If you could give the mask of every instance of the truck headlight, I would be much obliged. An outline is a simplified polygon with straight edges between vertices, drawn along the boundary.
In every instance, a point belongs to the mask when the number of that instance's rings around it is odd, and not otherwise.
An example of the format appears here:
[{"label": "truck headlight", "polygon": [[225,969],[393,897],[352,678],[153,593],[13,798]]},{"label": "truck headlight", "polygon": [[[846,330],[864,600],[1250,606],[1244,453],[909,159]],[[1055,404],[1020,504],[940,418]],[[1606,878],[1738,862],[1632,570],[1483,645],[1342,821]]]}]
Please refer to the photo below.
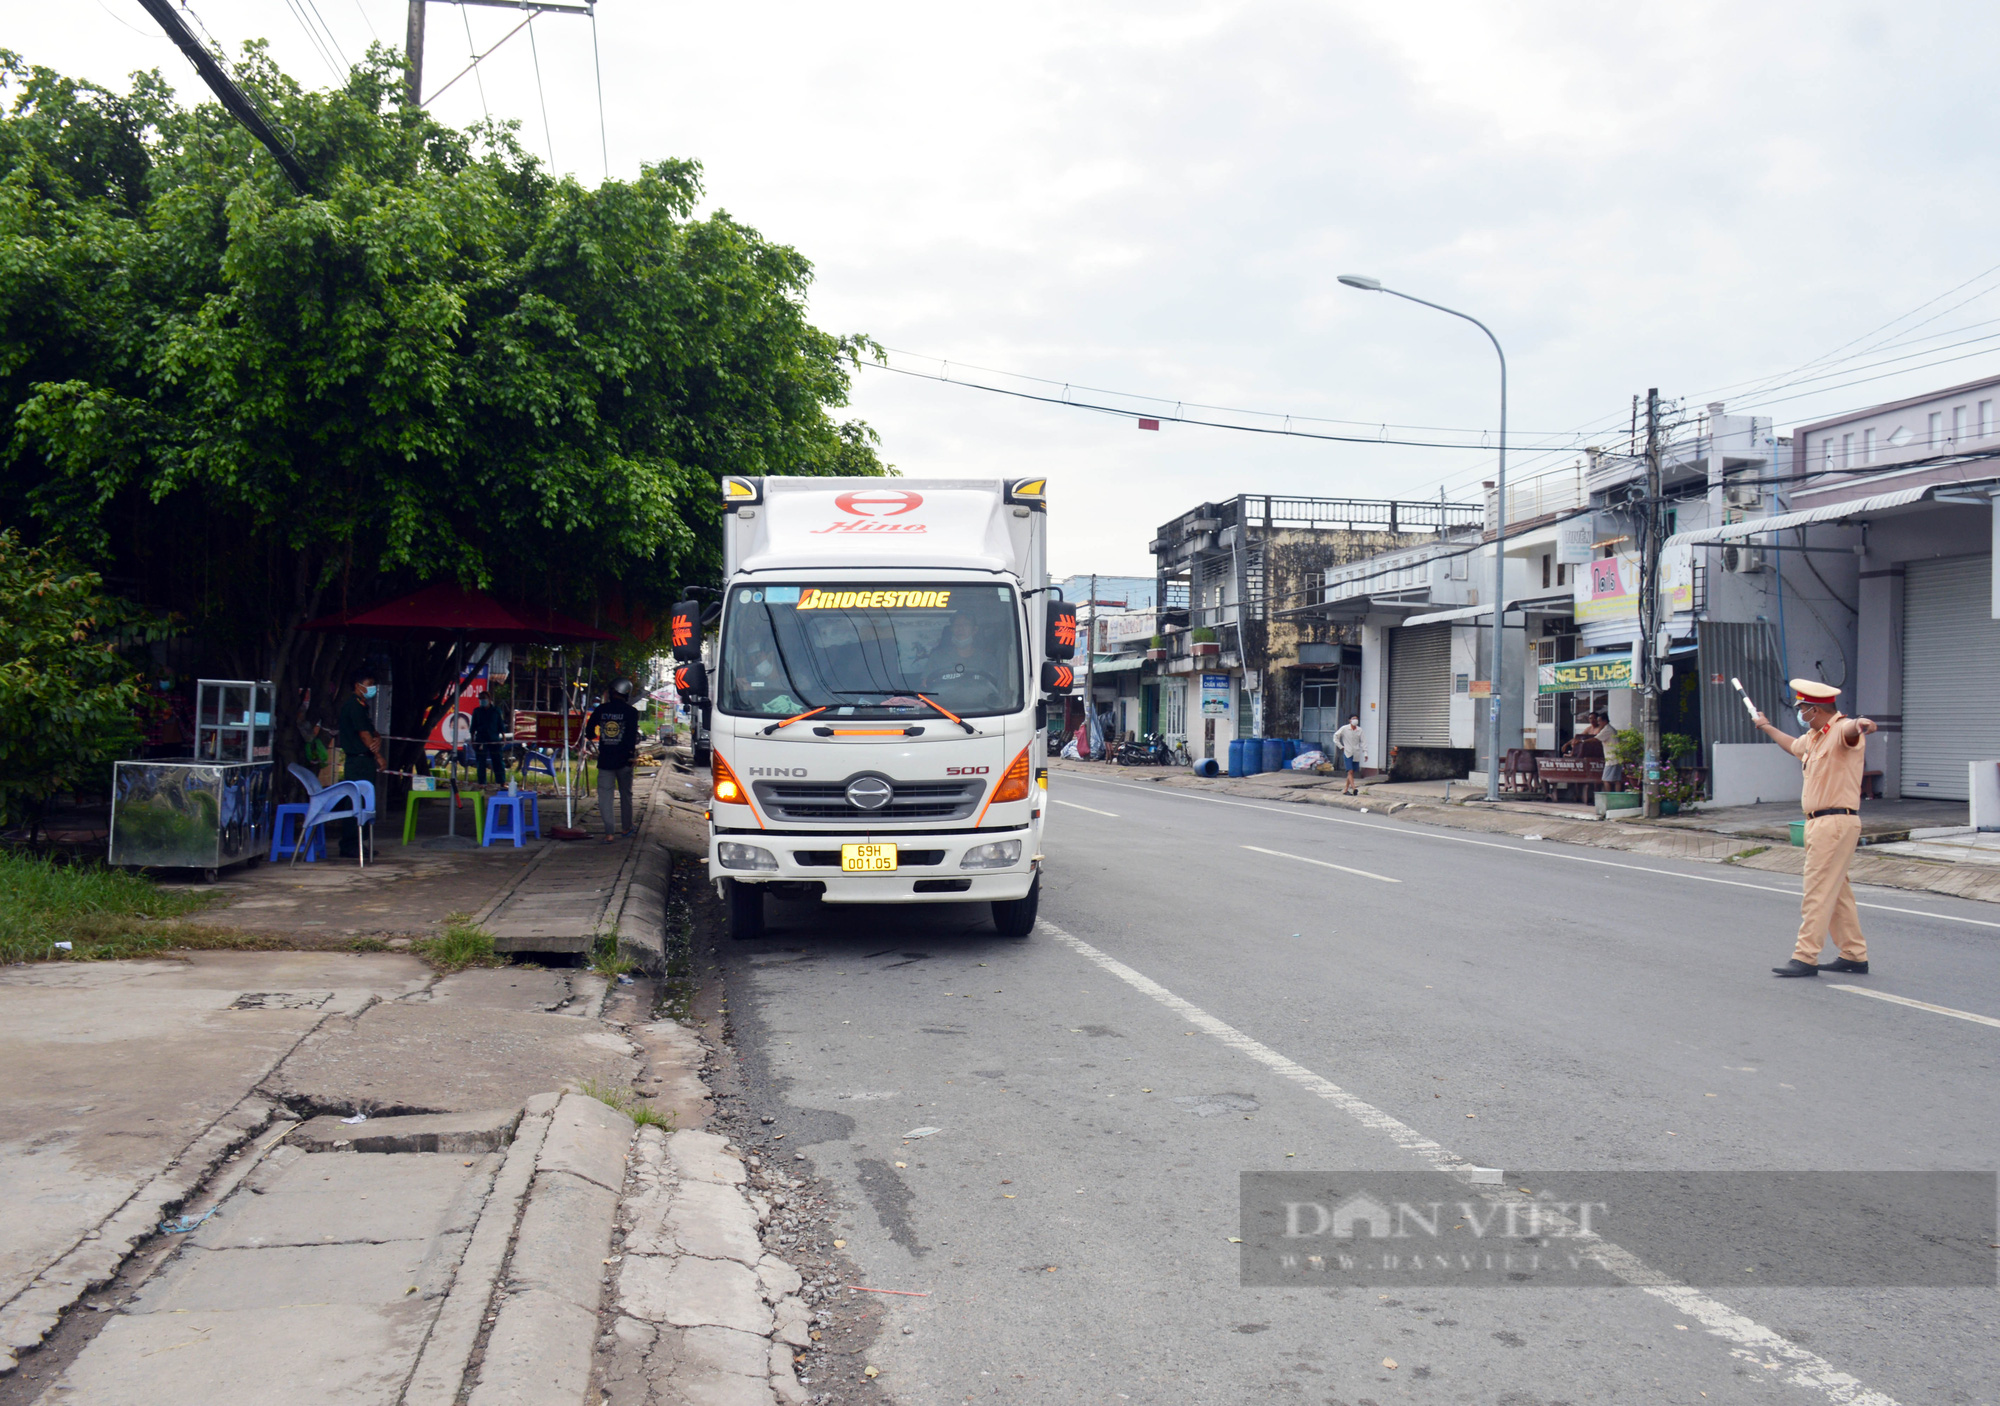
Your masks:
[{"label": "truck headlight", "polygon": [[771,852],[763,848],[739,843],[722,842],[717,845],[717,860],[723,868],[735,870],[765,870],[774,871],[779,868],[777,859]]},{"label": "truck headlight", "polygon": [[998,869],[1010,867],[1018,863],[1021,852],[1021,840],[1013,839],[980,845],[967,851],[961,861],[961,869]]}]

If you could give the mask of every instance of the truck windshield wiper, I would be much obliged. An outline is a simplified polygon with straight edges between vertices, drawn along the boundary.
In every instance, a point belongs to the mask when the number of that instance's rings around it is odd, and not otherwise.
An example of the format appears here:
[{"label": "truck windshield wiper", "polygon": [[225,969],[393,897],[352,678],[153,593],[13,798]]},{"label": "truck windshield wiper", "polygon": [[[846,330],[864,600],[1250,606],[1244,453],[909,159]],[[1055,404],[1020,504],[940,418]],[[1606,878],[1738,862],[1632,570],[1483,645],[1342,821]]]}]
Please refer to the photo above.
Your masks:
[{"label": "truck windshield wiper", "polygon": [[915,695],[920,700],[947,718],[961,726],[967,734],[978,735],[978,729],[928,697],[920,693]]},{"label": "truck windshield wiper", "polygon": [[826,711],[830,705],[822,705],[769,725],[762,729],[762,735],[768,736],[787,726]]}]

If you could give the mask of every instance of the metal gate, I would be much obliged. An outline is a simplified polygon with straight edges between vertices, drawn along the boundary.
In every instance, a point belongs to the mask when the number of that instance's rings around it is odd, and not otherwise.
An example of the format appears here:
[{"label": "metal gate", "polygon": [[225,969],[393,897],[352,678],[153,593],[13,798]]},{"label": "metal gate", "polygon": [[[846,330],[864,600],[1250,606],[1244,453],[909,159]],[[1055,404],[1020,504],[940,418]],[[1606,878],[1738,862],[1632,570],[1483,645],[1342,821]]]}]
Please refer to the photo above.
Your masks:
[{"label": "metal gate", "polygon": [[1770,622],[1699,622],[1697,626],[1697,666],[1700,678],[1700,708],[1703,755],[1712,767],[1716,743],[1757,743],[1765,740],[1743,707],[1730,680],[1740,679],[1749,698],[1773,718],[1784,718],[1791,695],[1780,654],[1776,630]]},{"label": "metal gate", "polygon": [[1451,628],[1450,624],[1395,628],[1391,641],[1389,692],[1389,745],[1450,747],[1451,676],[1450,671]]},{"label": "metal gate", "polygon": [[1332,755],[1334,749],[1332,737],[1344,721],[1340,711],[1340,685],[1337,675],[1307,677],[1302,683],[1300,738],[1309,747],[1315,747]]},{"label": "metal gate", "polygon": [[2000,710],[1994,703],[2000,692],[2000,622],[1991,618],[1990,588],[1992,557],[1985,555],[1912,562],[1906,564],[1903,633],[1903,713],[1901,793],[1906,797],[1967,799],[1970,761],[2000,758]]}]

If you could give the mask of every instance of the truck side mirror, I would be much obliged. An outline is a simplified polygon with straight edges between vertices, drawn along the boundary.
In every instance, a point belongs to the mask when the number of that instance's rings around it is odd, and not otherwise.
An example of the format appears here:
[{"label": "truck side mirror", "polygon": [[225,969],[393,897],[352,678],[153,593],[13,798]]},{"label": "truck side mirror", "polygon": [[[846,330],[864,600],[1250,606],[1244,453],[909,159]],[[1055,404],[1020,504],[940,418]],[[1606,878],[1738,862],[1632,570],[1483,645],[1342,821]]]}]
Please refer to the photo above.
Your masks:
[{"label": "truck side mirror", "polygon": [[1052,660],[1068,660],[1075,654],[1078,637],[1077,607],[1070,603],[1052,599],[1046,603],[1046,638],[1044,652],[1045,658]]},{"label": "truck side mirror", "polygon": [[707,681],[705,667],[699,660],[676,664],[674,672],[674,687],[683,700],[702,698],[707,695]]},{"label": "truck side mirror", "polygon": [[672,655],[676,661],[692,661],[700,658],[702,631],[702,606],[698,600],[689,599],[677,603],[672,610],[670,640]]},{"label": "truck side mirror", "polygon": [[1041,678],[1042,692],[1051,696],[1066,695],[1073,689],[1075,679],[1074,670],[1069,664],[1048,659],[1042,666]]}]

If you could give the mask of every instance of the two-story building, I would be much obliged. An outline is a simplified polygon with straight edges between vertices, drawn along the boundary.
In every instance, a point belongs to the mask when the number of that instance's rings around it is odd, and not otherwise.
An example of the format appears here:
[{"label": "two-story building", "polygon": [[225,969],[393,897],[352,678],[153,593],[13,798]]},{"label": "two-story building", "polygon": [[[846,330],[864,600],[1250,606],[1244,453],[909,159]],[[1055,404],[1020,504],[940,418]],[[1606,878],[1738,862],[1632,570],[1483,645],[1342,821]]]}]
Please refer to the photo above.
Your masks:
[{"label": "two-story building", "polygon": [[1244,494],[1221,502],[1202,504],[1162,526],[1150,547],[1158,564],[1158,647],[1151,681],[1161,731],[1184,738],[1192,756],[1226,757],[1229,740],[1239,736],[1297,737],[1323,745],[1362,692],[1362,649],[1358,627],[1320,614],[1327,572],[1390,549],[1423,547],[1479,524],[1480,508],[1473,504]]},{"label": "two-story building", "polygon": [[[1775,677],[1819,677],[1842,688],[1842,709],[1874,718],[1882,730],[1868,739],[1867,765],[1887,796],[1966,799],[1974,762],[1989,768],[2000,747],[2000,579],[1993,574],[2000,529],[1993,502],[2000,491],[2000,378],[1989,378],[1801,426],[1793,432],[1791,462],[1780,476],[1711,471],[1707,524],[1683,527],[1672,541],[1707,558],[1711,583],[1731,578],[1761,587],[1761,616],[1775,635]],[[1782,694],[1768,683],[1758,701],[1769,710],[1782,703]],[[1728,687],[1703,673],[1702,689],[1712,697]]]}]

